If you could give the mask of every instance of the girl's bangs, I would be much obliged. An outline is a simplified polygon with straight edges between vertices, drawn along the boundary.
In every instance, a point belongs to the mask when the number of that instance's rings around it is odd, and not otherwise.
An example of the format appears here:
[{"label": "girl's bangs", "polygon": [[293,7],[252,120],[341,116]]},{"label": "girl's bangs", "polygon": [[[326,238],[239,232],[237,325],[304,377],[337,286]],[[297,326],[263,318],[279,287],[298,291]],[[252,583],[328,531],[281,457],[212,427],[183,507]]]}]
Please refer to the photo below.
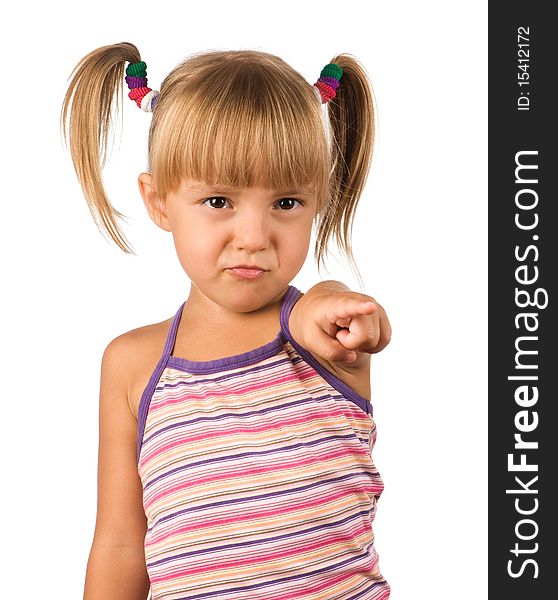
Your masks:
[{"label": "girl's bangs", "polygon": [[281,191],[308,191],[316,194],[319,201],[325,195],[329,177],[329,154],[325,129],[314,107],[302,111],[286,102],[278,106],[275,97],[267,98],[255,95],[251,98],[236,95],[217,102],[198,98],[167,113],[174,116],[163,129],[171,135],[157,141],[155,145],[153,172],[160,192],[164,194],[176,190],[184,179],[232,188],[259,187]]}]

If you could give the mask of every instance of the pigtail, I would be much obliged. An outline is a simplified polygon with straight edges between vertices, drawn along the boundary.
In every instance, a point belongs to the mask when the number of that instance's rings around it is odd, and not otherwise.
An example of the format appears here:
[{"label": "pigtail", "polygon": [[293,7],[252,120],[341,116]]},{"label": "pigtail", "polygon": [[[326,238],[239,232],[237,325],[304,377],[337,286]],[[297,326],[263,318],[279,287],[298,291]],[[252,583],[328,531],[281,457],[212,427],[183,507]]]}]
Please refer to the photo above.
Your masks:
[{"label": "pigtail", "polygon": [[70,76],[71,80],[62,105],[61,124],[65,143],[69,146],[73,164],[91,213],[99,230],[107,232],[112,240],[126,253],[134,253],[120,227],[117,220],[125,216],[112,206],[105,191],[102,178],[102,169],[106,163],[107,149],[113,114],[113,102],[116,98],[116,114],[121,108],[125,62],[135,63],[142,61],[138,49],[131,43],[123,43],[105,46],[91,52],[80,61]]},{"label": "pigtail", "polygon": [[321,215],[317,236],[315,255],[319,269],[321,259],[327,251],[327,242],[332,235],[358,273],[350,242],[355,211],[366,182],[371,163],[375,134],[375,114],[372,88],[365,71],[356,58],[348,54],[339,54],[330,61],[340,66],[343,71],[339,86],[333,99],[327,103],[331,134],[332,170],[330,178],[330,190],[329,199]]}]

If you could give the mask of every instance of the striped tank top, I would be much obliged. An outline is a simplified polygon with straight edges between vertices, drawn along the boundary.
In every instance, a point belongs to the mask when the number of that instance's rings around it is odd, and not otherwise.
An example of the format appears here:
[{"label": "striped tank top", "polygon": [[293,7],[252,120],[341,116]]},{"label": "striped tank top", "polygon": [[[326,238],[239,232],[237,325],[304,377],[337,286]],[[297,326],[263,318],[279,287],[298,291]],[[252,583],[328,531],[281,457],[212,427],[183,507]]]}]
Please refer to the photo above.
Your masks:
[{"label": "striped tank top", "polygon": [[269,343],[241,354],[208,361],[192,361],[172,355],[184,301],[171,322],[163,353],[141,397],[138,418],[137,454],[147,526],[144,544],[147,571],[150,579],[149,600],[384,600],[390,597],[390,586],[380,573],[372,526],[383,483],[370,455],[377,436],[370,403],[320,364],[292,338],[288,325],[289,315],[301,292],[290,285],[281,302],[279,334]]}]

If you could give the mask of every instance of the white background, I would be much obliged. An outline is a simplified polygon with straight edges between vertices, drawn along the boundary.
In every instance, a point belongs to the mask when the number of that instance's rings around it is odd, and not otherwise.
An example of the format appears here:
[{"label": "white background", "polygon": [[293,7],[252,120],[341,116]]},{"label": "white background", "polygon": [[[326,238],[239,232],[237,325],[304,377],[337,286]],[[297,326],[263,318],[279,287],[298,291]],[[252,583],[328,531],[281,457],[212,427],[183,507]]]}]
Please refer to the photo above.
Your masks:
[{"label": "white background", "polygon": [[[187,296],[189,283],[176,258],[170,235],[158,229],[149,219],[137,190],[136,177],[146,167],[146,142],[150,118],[125,98],[123,130],[118,135],[104,179],[114,205],[130,218],[125,230],[138,255],[130,257],[105,241],[93,223],[59,134],[59,111],[70,72],[81,57],[98,46],[124,41],[135,43],[147,63],[150,87],[157,88],[166,74],[189,53],[207,49],[256,48],[278,54],[313,83],[336,52],[351,52],[363,62],[372,80],[378,105],[379,127],[375,158],[354,228],[354,251],[364,279],[364,289],[386,308],[394,330],[389,348],[373,357],[372,398],[378,435],[374,458],[385,484],[374,525],[382,573],[391,583],[393,600],[456,600],[486,597],[487,563],[486,381],[487,25],[485,2],[404,1],[332,2],[146,2],[122,3],[99,0],[93,3],[23,2],[2,11],[2,233],[1,240],[2,288],[2,486],[2,597],[74,599],[82,596],[85,570],[95,522],[99,369],[102,352],[109,341],[125,331],[170,317]],[[307,264],[292,284],[304,291],[321,279],[339,279],[358,291],[358,282],[339,255],[320,276],[309,253]]]}]

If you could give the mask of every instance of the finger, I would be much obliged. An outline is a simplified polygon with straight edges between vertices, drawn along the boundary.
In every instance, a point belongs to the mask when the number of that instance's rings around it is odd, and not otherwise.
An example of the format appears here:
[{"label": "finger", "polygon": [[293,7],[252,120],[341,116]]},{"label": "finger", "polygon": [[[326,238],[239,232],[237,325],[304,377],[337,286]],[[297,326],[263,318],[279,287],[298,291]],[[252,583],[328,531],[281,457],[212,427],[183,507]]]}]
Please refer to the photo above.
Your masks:
[{"label": "finger", "polygon": [[342,329],[336,332],[336,337],[347,349],[354,350],[358,350],[369,353],[373,352],[377,346],[380,340],[380,327],[379,318],[377,314],[358,316],[352,319],[349,329]]},{"label": "finger", "polygon": [[385,311],[382,308],[378,314],[380,338],[379,338],[377,347],[373,350],[373,354],[379,352],[385,348],[391,341],[392,331],[390,323]]},{"label": "finger", "polygon": [[365,297],[360,298],[346,297],[338,298],[335,302],[330,303],[326,310],[326,318],[330,324],[338,324],[338,322],[342,322],[357,316],[366,314],[370,315],[378,311],[378,304]]},{"label": "finger", "polygon": [[336,339],[328,335],[324,332],[320,330],[317,333],[312,343],[311,350],[326,360],[331,363],[338,362],[351,362],[352,358],[356,358],[356,353],[352,350],[347,348]]}]

